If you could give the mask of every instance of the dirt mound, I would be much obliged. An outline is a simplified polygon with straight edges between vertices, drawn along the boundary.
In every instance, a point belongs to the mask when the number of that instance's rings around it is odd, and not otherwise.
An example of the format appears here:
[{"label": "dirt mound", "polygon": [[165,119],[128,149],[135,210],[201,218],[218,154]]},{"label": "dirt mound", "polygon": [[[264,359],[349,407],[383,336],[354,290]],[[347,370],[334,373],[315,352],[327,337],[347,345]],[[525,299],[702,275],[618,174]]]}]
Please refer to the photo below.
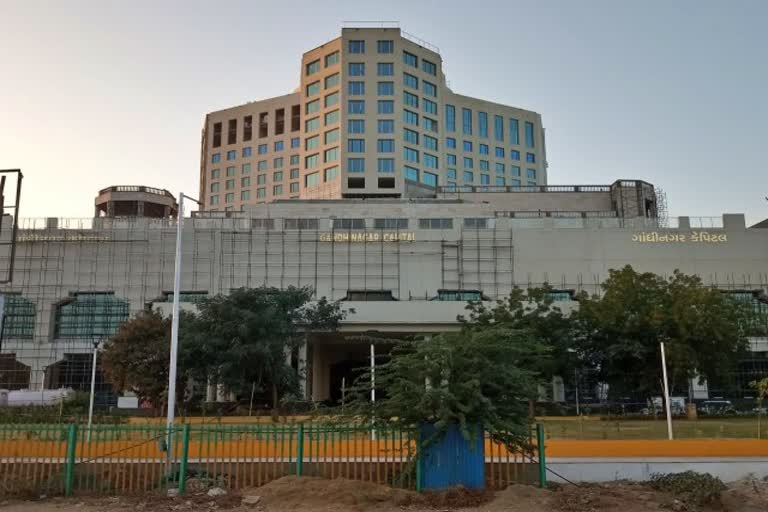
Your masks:
[{"label": "dirt mound", "polygon": [[728,489],[722,494],[721,501],[726,508],[732,510],[739,510],[743,512],[755,512],[760,511],[764,512],[768,510],[768,481],[755,478],[747,478],[728,484]]}]

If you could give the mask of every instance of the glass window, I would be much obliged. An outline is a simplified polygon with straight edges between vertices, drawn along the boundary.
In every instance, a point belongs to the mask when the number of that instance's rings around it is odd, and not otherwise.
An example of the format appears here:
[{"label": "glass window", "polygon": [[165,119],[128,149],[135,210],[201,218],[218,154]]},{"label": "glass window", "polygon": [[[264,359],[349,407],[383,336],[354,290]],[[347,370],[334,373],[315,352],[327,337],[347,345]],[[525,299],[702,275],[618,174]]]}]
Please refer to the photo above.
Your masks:
[{"label": "glass window", "polygon": [[268,145],[266,144],[260,144],[257,149],[257,153],[260,155],[267,154],[268,152]]},{"label": "glass window", "polygon": [[535,147],[534,144],[534,127],[533,123],[529,122],[525,122],[525,134],[526,146],[531,148]]},{"label": "glass window", "polygon": [[377,53],[382,54],[389,54],[393,53],[394,49],[394,40],[377,40]]},{"label": "glass window", "polygon": [[296,148],[300,147],[300,138],[298,137],[294,137],[296,138],[291,138],[291,142],[290,147],[292,148]]},{"label": "glass window", "polygon": [[474,180],[474,176],[473,172],[469,171],[464,171],[463,174],[463,181],[466,183],[472,183]]},{"label": "glass window", "polygon": [[426,135],[424,135],[423,140],[423,144],[425,149],[437,151],[437,148],[438,142],[437,138]]},{"label": "glass window", "polygon": [[432,62],[425,59],[422,59],[422,69],[424,72],[434,76],[436,76],[436,72],[437,68],[435,63],[432,63]]},{"label": "glass window", "polygon": [[378,95],[394,95],[394,82],[389,81],[387,82],[378,82],[377,87],[377,91]]},{"label": "glass window", "polygon": [[405,123],[408,124],[418,126],[419,115],[416,113],[408,110],[404,110],[404,116],[403,118]]},{"label": "glass window", "polygon": [[231,177],[236,175],[236,168],[233,166],[226,168],[226,175],[227,177]]},{"label": "glass window", "polygon": [[517,150],[510,150],[510,157],[512,160],[516,160],[519,161],[520,159],[520,152]]},{"label": "glass window", "polygon": [[350,173],[361,173],[365,172],[364,158],[348,158],[347,163],[347,171]]},{"label": "glass window", "polygon": [[211,183],[210,190],[211,193],[218,193],[220,190],[220,185],[217,181],[216,183]]},{"label": "glass window", "polygon": [[517,176],[518,178],[521,174],[521,168],[518,166],[510,166],[510,172],[512,176]]},{"label": "glass window", "polygon": [[418,182],[419,180],[419,170],[416,168],[409,166],[404,166],[404,175],[405,179]]},{"label": "glass window", "polygon": [[419,220],[419,229],[453,229],[453,219],[449,218],[423,218]]},{"label": "glass window", "polygon": [[219,153],[216,153],[212,154],[211,162],[213,163],[217,163],[221,161],[221,154]]},{"label": "glass window", "polygon": [[387,153],[394,152],[394,139],[377,139],[377,152],[382,153]]},{"label": "glass window", "polygon": [[422,183],[432,187],[437,187],[438,183],[438,177],[436,174],[424,171],[422,174]]},{"label": "glass window", "polygon": [[425,95],[433,97],[437,97],[437,88],[435,84],[428,82],[424,79],[422,82],[422,90]]},{"label": "glass window", "polygon": [[284,148],[284,141],[276,141],[274,144],[274,151],[277,152],[282,151]]},{"label": "glass window", "polygon": [[470,157],[464,157],[463,162],[463,166],[470,169],[473,168],[473,159]]},{"label": "glass window", "polygon": [[479,137],[486,138],[488,137],[488,116],[486,112],[478,112]]},{"label": "glass window", "polygon": [[338,159],[338,147],[333,147],[335,148],[331,148],[324,151],[324,162],[327,163],[335,161],[339,160]]},{"label": "glass window", "polygon": [[365,81],[349,81],[348,84],[348,95],[365,95]]},{"label": "glass window", "polygon": [[326,168],[324,171],[324,181],[327,182],[334,180],[338,175],[339,173],[339,167],[337,166],[332,166],[334,167]]},{"label": "glass window", "polygon": [[283,172],[281,171],[277,171],[273,173],[273,182],[281,182],[283,179]]},{"label": "glass window", "polygon": [[230,203],[234,202],[234,193],[229,193],[225,194],[225,203]]},{"label": "glass window", "polygon": [[455,154],[447,154],[446,156],[448,165],[456,165],[457,159]]},{"label": "glass window", "polygon": [[319,185],[320,182],[319,177],[319,172],[313,172],[313,173],[305,175],[305,188],[311,187]]},{"label": "glass window", "polygon": [[449,132],[455,132],[455,106],[446,103],[446,130]]},{"label": "glass window", "polygon": [[240,196],[241,201],[245,201],[250,200],[250,190],[242,190]]},{"label": "glass window", "polygon": [[320,61],[319,59],[306,64],[306,75],[311,75],[319,71],[320,71],[321,67]]},{"label": "glass window", "polygon": [[472,152],[473,150],[473,145],[472,141],[465,141],[467,140],[463,141],[463,151],[468,152]]},{"label": "glass window", "polygon": [[281,195],[283,191],[283,187],[280,183],[280,185],[274,185],[273,188],[273,195]]},{"label": "glass window", "polygon": [[305,139],[305,149],[308,150],[316,149],[319,145],[319,139],[320,139],[319,135],[314,135],[316,136],[309,137]]},{"label": "glass window", "polygon": [[365,153],[365,139],[348,139],[348,152],[353,153]]},{"label": "glass window", "polygon": [[298,193],[299,191],[299,183],[297,182],[294,182],[290,183],[290,192],[293,193]]},{"label": "glass window", "polygon": [[394,72],[394,63],[377,63],[377,76],[393,76]]},{"label": "glass window", "polygon": [[404,91],[403,95],[404,97],[404,101],[405,105],[410,106],[416,108],[418,108],[419,101],[419,97],[417,95]]},{"label": "glass window", "polygon": [[257,198],[262,199],[266,197],[266,188],[260,188],[255,192],[257,192],[256,195]]},{"label": "glass window", "polygon": [[319,122],[319,117],[316,117],[305,121],[305,132],[310,133],[318,130],[320,125]]},{"label": "glass window", "polygon": [[[220,169],[215,169],[211,170],[211,179],[218,179],[220,176]],[[243,164],[245,165],[249,165],[250,167],[250,164]]]},{"label": "glass window", "polygon": [[510,144],[519,144],[519,123],[517,119],[511,118],[509,120],[509,128]]},{"label": "glass window", "polygon": [[487,174],[481,174],[480,177],[480,184],[483,185],[489,185],[490,183],[490,176]]},{"label": "glass window", "polygon": [[365,114],[365,100],[348,100],[348,112],[351,114]]},{"label": "glass window", "polygon": [[479,153],[481,154],[488,155],[489,153],[489,148],[487,144],[479,144]]},{"label": "glass window", "polygon": [[418,68],[418,57],[415,55],[404,50],[403,55],[403,62],[407,65],[416,68]]},{"label": "glass window", "polygon": [[339,110],[335,110],[333,111],[325,114],[324,118],[324,122],[325,126],[331,125],[337,123],[339,119]]},{"label": "glass window", "polygon": [[236,158],[237,153],[236,150],[230,150],[229,152],[228,150],[226,156],[228,161],[235,160]]},{"label": "glass window", "polygon": [[305,157],[305,168],[314,168],[318,166],[319,164],[319,154],[312,154],[314,155],[309,155]]},{"label": "glass window", "polygon": [[378,158],[378,164],[377,169],[379,173],[394,173],[395,160],[392,158]]},{"label": "glass window", "polygon": [[531,153],[526,153],[526,162],[531,163],[535,163],[535,154]]},{"label": "glass window", "polygon": [[448,168],[446,172],[446,174],[449,180],[450,179],[455,180],[457,176],[457,172],[456,169],[452,168]]},{"label": "glass window", "polygon": [[365,41],[361,40],[349,40],[348,45],[349,53],[356,54],[361,54],[365,53]]},{"label": "glass window", "polygon": [[423,110],[427,113],[435,115],[437,115],[437,103],[427,99],[423,99]]},{"label": "glass window", "polygon": [[438,157],[427,153],[423,153],[423,163],[425,167],[436,169],[438,168]]},{"label": "glass window", "polygon": [[408,229],[408,218],[375,218],[374,221],[374,229]]},{"label": "glass window", "polygon": [[218,205],[219,203],[219,196],[215,195],[217,196],[210,196],[210,199],[209,204],[212,205]]},{"label": "glass window", "polygon": [[456,139],[451,137],[447,137],[449,138],[446,138],[446,147],[449,148],[456,148]]},{"label": "glass window", "polygon": [[390,114],[394,113],[394,100],[378,100],[377,105],[377,114]]},{"label": "glass window", "polygon": [[365,76],[365,63],[349,63],[348,67],[348,71],[350,76]]},{"label": "glass window", "polygon": [[419,161],[419,151],[413,149],[408,147],[404,147],[403,156],[404,160],[411,162],[418,163]]},{"label": "glass window", "polygon": [[361,119],[349,119],[348,122],[348,133],[360,134],[365,133],[365,121]]},{"label": "glass window", "polygon": [[257,164],[257,170],[259,171],[263,171],[267,169],[268,168],[268,164],[267,160],[259,160]]},{"label": "glass window", "polygon": [[505,156],[504,152],[504,148],[498,147],[496,147],[495,150],[495,157],[503,159]]},{"label": "glass window", "polygon": [[378,133],[394,133],[394,120],[388,119],[381,119],[377,121]]},{"label": "glass window", "polygon": [[278,169],[282,168],[283,166],[283,161],[284,161],[283,157],[278,157],[273,160],[273,168]]},{"label": "glass window", "polygon": [[324,137],[324,143],[326,144],[330,144],[335,142],[338,141],[339,137],[339,129],[337,128],[325,132]]},{"label": "glass window", "polygon": [[479,160],[479,166],[480,170],[488,171],[489,169],[489,161],[487,160]]},{"label": "glass window", "polygon": [[513,187],[520,187],[521,185],[521,181],[518,179],[514,179],[512,180],[510,185]]},{"label": "glass window", "polygon": [[[120,325],[128,319],[129,311],[129,305],[128,301],[115,296],[113,292],[78,292],[69,295],[71,299],[56,307],[55,318],[55,338],[85,338],[108,337],[114,335]],[[34,312],[34,305],[23,303],[19,305],[27,310],[29,316],[30,306]],[[20,302],[24,299],[13,297]],[[6,300],[11,301],[11,297],[6,296]],[[6,307],[10,309],[8,303]]]},{"label": "glass window", "polygon": [[305,108],[305,112],[306,114],[310,114],[318,112],[320,109],[320,100],[318,99],[306,103]]},{"label": "glass window", "polygon": [[290,165],[299,165],[300,161],[300,156],[298,155],[291,155],[290,158]]},{"label": "glass window", "polygon": [[328,89],[337,86],[339,82],[339,73],[334,73],[334,74],[327,76],[324,80],[324,84],[326,89]]},{"label": "glass window", "polygon": [[403,75],[404,79],[404,85],[407,87],[412,88],[418,90],[418,78],[415,76],[408,73],[404,73]]},{"label": "glass window", "polygon": [[494,118],[494,133],[496,141],[504,141],[504,120],[502,116],[496,115]]},{"label": "glass window", "polygon": [[464,218],[464,227],[468,228],[483,229],[487,229],[492,227],[491,222],[490,224],[489,219],[485,218]]},{"label": "glass window", "polygon": [[328,67],[337,64],[339,61],[339,53],[340,52],[336,51],[332,53],[325,56],[325,66]]},{"label": "glass window", "polygon": [[422,126],[425,131],[435,132],[435,134],[438,130],[437,126],[437,122],[433,119],[424,116],[422,120]]},{"label": "glass window", "polygon": [[316,81],[311,83],[306,86],[306,94],[307,96],[311,96],[319,93],[321,89],[320,88],[320,81]]},{"label": "glass window", "polygon": [[300,171],[297,167],[296,169],[291,169],[290,172],[290,179],[298,179],[300,175]]},{"label": "glass window", "polygon": [[415,131],[405,128],[404,131],[404,139],[406,143],[417,145],[419,144],[419,133]]},{"label": "glass window", "polygon": [[249,147],[243,147],[242,149],[242,153],[241,153],[243,158],[251,157],[252,155],[252,147],[248,146]]},{"label": "glass window", "polygon": [[335,105],[338,104],[339,100],[339,92],[335,92],[325,96],[324,101],[324,106],[327,108]]},{"label": "glass window", "polygon": [[527,168],[527,178],[536,180],[536,170],[531,168]]},{"label": "glass window", "polygon": [[505,164],[503,163],[496,163],[495,166],[496,173],[500,174],[504,174],[505,172]]},{"label": "glass window", "polygon": [[462,125],[463,133],[468,135],[472,135],[472,113],[471,109],[462,108]]},{"label": "glass window", "polygon": [[262,185],[266,183],[267,174],[260,174],[258,175],[257,176],[257,185]]},{"label": "glass window", "polygon": [[498,177],[498,175],[495,179],[495,185],[498,186],[505,186],[505,178],[503,177]]}]

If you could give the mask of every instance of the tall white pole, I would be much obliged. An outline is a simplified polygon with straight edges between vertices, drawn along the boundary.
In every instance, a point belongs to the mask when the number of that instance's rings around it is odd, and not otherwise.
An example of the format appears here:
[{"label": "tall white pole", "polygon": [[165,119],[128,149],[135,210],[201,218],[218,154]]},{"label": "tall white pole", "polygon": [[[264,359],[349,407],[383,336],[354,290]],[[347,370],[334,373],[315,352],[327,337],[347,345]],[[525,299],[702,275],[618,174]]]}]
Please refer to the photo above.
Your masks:
[{"label": "tall white pole", "polygon": [[[370,345],[370,354],[371,376],[371,399],[372,405],[375,404],[375,398],[376,400],[375,391],[375,347],[372,342]],[[376,432],[375,428],[372,428],[372,440],[376,440]],[[375,422],[375,418],[373,421]]]},{"label": "tall white pole", "polygon": [[661,357],[663,374],[664,396],[666,407],[666,413],[668,436],[668,440],[673,440],[673,436],[671,412],[670,398],[665,355],[665,350],[664,343],[660,342],[661,350]]},{"label": "tall white pole", "polygon": [[178,343],[180,288],[182,249],[182,232],[184,213],[183,207],[184,201],[184,194],[180,193],[177,217],[176,252],[175,257],[174,280],[170,357],[168,389],[167,412],[167,419],[168,441],[167,446],[169,463],[172,459],[173,453],[173,432],[175,417],[176,385],[177,373]]},{"label": "tall white pole", "polygon": [[87,441],[90,442],[94,407],[95,390],[96,368],[97,360],[98,342],[93,342],[93,356],[92,361],[91,382],[90,387],[89,408],[87,430]]}]

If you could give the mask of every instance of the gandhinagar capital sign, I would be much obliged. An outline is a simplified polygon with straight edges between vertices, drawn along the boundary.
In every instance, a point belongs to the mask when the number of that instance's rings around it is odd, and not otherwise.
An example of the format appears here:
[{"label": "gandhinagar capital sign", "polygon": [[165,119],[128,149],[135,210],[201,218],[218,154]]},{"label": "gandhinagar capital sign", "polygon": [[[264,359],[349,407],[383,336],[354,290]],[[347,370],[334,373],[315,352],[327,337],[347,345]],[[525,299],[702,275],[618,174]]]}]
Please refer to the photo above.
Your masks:
[{"label": "gandhinagar capital sign", "polygon": [[363,243],[368,242],[415,242],[415,232],[376,232],[331,232],[321,233],[319,240],[322,242],[359,242]]},{"label": "gandhinagar capital sign", "polygon": [[646,232],[634,233],[631,238],[632,242],[657,244],[672,243],[716,244],[728,242],[726,233],[713,233],[705,231],[692,231],[689,233],[661,233],[654,231],[652,232]]}]

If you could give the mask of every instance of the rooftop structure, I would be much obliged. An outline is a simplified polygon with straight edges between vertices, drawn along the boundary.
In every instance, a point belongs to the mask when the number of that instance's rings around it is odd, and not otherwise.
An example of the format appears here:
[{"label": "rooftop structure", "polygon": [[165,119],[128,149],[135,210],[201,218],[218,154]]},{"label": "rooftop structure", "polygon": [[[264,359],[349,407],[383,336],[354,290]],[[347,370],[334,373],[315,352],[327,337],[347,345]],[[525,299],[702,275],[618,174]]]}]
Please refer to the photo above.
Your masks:
[{"label": "rooftop structure", "polygon": [[178,205],[173,195],[167,190],[144,186],[127,186],[123,185],[107,187],[101,190],[95,200],[95,217],[133,217],[166,218],[176,217],[178,210]]}]

